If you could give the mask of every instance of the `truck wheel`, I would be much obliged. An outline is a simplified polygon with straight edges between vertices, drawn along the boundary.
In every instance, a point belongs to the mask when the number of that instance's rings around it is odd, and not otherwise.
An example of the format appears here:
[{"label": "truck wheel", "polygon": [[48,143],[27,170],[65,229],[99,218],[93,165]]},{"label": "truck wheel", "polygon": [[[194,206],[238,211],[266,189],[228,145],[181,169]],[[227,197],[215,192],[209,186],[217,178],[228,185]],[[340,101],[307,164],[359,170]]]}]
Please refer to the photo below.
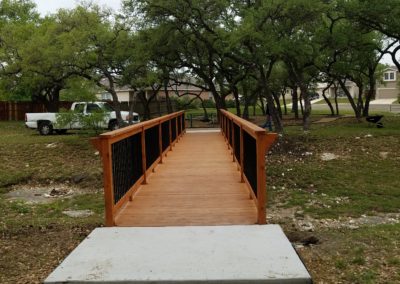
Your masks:
[{"label": "truck wheel", "polygon": [[55,130],[57,134],[61,135],[66,134],[67,130],[68,129],[57,129],[59,130]]},{"label": "truck wheel", "polygon": [[48,122],[44,121],[39,124],[39,128],[38,129],[40,134],[43,135],[48,135],[52,134],[53,130],[53,127],[50,122]]},{"label": "truck wheel", "polygon": [[119,126],[117,121],[115,119],[113,122],[112,120],[109,124],[109,130],[111,130],[111,131],[119,129]]}]

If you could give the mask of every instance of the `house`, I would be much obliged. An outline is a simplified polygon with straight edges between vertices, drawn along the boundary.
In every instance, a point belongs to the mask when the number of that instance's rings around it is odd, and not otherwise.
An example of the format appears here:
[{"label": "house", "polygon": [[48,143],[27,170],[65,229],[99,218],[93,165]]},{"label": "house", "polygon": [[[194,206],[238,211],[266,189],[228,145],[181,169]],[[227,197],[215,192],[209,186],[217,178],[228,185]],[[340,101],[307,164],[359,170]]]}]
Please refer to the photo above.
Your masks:
[{"label": "house", "polygon": [[[359,92],[357,85],[354,82],[350,81],[346,81],[345,85],[350,94],[354,99],[358,96]],[[327,83],[317,83],[316,88],[315,86],[315,91],[319,94],[320,98],[322,98],[322,94],[324,89],[327,87]],[[325,92],[326,97],[330,98],[334,98],[335,96],[335,88],[336,87],[332,86]],[[338,97],[346,97],[346,95],[343,90],[340,86],[339,87],[338,85],[337,90]]]},{"label": "house", "polygon": [[[397,68],[393,66],[388,66],[383,70],[383,74],[381,79],[377,81],[376,91],[376,95],[375,99],[390,99],[397,100],[400,94],[400,74]],[[351,81],[346,81],[346,87],[349,91],[352,97],[354,98],[358,96],[358,88],[355,83]],[[317,83],[315,90],[321,97],[323,89],[326,87],[326,83]],[[325,93],[327,97],[334,97],[334,88],[332,85]],[[340,98],[346,96],[340,86],[337,91]]]},{"label": "house", "polygon": [[[198,95],[204,100],[214,100],[212,93],[208,91],[202,91],[202,89],[188,84],[181,84],[176,86],[173,85],[168,87],[168,93],[170,97],[182,97],[187,96],[191,99],[194,95]],[[132,91],[129,87],[125,86],[123,87],[117,87],[116,90],[118,98],[120,102],[129,102],[129,95]],[[96,95],[98,99],[105,100],[112,100],[111,94],[107,92],[103,92]],[[156,100],[161,100],[161,101],[165,100],[166,94],[164,88],[161,88],[157,94]],[[150,87],[145,89],[146,97],[149,98],[152,94],[152,90]]]},{"label": "house", "polygon": [[383,72],[383,76],[381,81],[378,81],[376,95],[376,99],[391,99],[395,100],[399,97],[400,91],[400,74],[397,68],[393,66],[388,66],[390,67],[385,68]]}]

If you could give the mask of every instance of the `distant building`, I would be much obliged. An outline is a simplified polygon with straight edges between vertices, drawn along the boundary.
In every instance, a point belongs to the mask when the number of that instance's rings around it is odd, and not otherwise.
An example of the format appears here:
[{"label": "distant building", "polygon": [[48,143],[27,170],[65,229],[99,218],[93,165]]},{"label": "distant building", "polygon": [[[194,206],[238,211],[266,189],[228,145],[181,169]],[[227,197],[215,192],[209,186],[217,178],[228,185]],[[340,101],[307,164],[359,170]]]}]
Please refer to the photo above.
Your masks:
[{"label": "distant building", "polygon": [[397,68],[393,66],[391,66],[384,69],[382,81],[378,82],[377,86],[376,99],[392,99],[394,100],[398,98],[400,93],[400,88],[399,84],[400,76],[399,72]]},{"label": "distant building", "polygon": [[[204,100],[214,100],[213,96],[211,92],[202,90],[201,88],[197,87],[187,84],[181,84],[177,86],[168,87],[168,93],[170,97],[181,97],[188,96],[189,98],[193,98],[193,94],[198,95]],[[122,87],[116,87],[116,91],[120,102],[129,102],[129,93],[133,91],[129,87],[126,86]],[[107,92],[103,92],[96,95],[99,99],[104,100],[112,100],[112,96]],[[157,94],[156,100],[165,100],[166,94],[164,88],[161,88]],[[145,89],[146,97],[149,98],[152,94],[152,90],[150,87]]]},{"label": "distant building", "polygon": [[[357,85],[354,82],[350,81],[346,81],[345,85],[350,94],[354,99],[358,96],[359,92]],[[315,89],[315,91],[319,94],[320,98],[322,98],[322,94],[324,89],[327,87],[327,83],[317,83],[317,85]],[[331,86],[325,93],[325,94],[328,98],[332,98],[335,97],[335,90],[334,86]],[[338,85],[337,91],[338,97],[346,97],[346,95],[342,88]]]}]

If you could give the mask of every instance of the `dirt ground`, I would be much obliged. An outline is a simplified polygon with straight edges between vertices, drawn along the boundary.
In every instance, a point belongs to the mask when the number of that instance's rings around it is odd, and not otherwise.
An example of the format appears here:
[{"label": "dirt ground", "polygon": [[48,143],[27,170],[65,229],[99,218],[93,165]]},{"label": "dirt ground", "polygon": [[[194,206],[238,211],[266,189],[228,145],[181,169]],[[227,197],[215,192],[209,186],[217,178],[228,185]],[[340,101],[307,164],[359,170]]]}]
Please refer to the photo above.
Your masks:
[{"label": "dirt ground", "polygon": [[[297,128],[288,129],[288,134],[282,137],[267,157],[268,223],[280,224],[310,272],[315,283],[400,283],[400,196],[398,180],[398,169],[400,165],[400,150],[397,145],[400,138],[400,118],[385,121],[385,129],[379,131],[349,120],[341,120],[318,124],[309,134],[300,133]],[[96,227],[102,226],[104,205],[101,191],[101,167],[95,152],[88,144],[87,140],[70,135],[45,138],[33,136],[21,128],[8,125],[10,136],[3,129],[3,141],[0,137],[0,152],[4,163],[0,163],[0,216],[0,283],[41,283],[78,244]],[[32,189],[31,199],[44,199],[46,203],[40,204],[12,200],[21,188]],[[71,218],[62,213],[67,210],[90,210],[94,215],[82,218]],[[56,138],[60,149],[46,148],[51,140]],[[15,136],[25,144],[7,144],[11,136]],[[259,125],[264,121],[261,116],[253,121]],[[299,121],[287,120],[288,125],[298,125]],[[62,199],[55,195],[61,193],[67,195]],[[70,188],[79,193],[69,195]],[[34,145],[36,156],[32,155],[32,145]],[[50,172],[40,171],[45,166]],[[26,181],[34,178],[32,184]]]},{"label": "dirt ground", "polygon": [[0,266],[0,283],[41,283],[61,262],[98,224],[79,226],[62,226],[55,224],[44,227],[40,227],[26,226],[14,231],[2,231],[0,239],[0,253],[1,257]]}]

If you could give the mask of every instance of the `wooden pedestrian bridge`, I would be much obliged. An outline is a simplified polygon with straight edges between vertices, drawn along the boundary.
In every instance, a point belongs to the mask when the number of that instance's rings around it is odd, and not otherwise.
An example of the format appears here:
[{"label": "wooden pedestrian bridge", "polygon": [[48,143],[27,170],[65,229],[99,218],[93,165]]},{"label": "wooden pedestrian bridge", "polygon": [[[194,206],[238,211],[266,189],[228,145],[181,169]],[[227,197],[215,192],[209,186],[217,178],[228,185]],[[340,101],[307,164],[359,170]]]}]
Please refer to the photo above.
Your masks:
[{"label": "wooden pedestrian bridge", "polygon": [[162,284],[183,283],[289,283],[297,284],[312,283],[311,277],[282,230],[278,225],[253,225],[266,223],[266,193],[265,154],[276,138],[276,134],[267,132],[263,129],[223,110],[219,114],[220,130],[198,131],[186,130],[184,112],[175,113],[101,135],[91,141],[101,153],[103,166],[106,228],[97,228],[44,280],[45,284],[86,283],[142,283],[158,283]]},{"label": "wooden pedestrian bridge", "polygon": [[101,154],[103,166],[106,226],[145,227],[208,225],[229,225],[266,224],[266,189],[265,154],[276,138],[276,133],[268,133],[263,129],[222,109],[219,114],[220,129],[195,131],[186,129],[184,112],[178,112],[121,129],[105,133],[91,141]]}]

